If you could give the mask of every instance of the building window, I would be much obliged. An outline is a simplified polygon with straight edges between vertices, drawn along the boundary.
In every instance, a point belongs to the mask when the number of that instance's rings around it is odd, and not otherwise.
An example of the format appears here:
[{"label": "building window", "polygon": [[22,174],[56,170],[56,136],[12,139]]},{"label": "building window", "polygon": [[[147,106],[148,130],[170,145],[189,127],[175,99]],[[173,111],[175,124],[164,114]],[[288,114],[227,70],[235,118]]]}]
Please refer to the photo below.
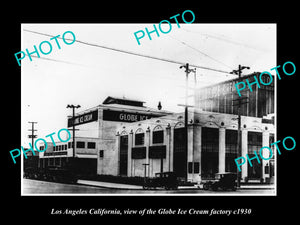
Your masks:
[{"label": "building window", "polygon": [[238,135],[237,136],[238,132],[235,130],[226,130],[226,132],[225,137],[226,135],[225,141],[226,149],[226,153],[231,153],[236,154],[237,152],[237,141]]},{"label": "building window", "polygon": [[201,133],[202,141],[202,145],[201,166],[201,177],[204,179],[208,179],[214,178],[214,174],[218,172],[219,158],[218,154],[219,150],[219,129],[206,127],[202,127],[202,135]]},{"label": "building window", "polygon": [[102,158],[104,157],[104,150],[99,150],[99,157]]},{"label": "building window", "polygon": [[219,130],[215,128],[202,127],[202,151],[205,152],[219,152]]},{"label": "building window", "polygon": [[162,130],[158,130],[160,131],[153,131],[153,144],[162,143],[164,142],[164,131]]},{"label": "building window", "polygon": [[65,150],[67,150],[67,144],[65,144]]},{"label": "building window", "polygon": [[[275,142],[275,138],[273,133],[270,133],[269,138],[269,143],[271,144]],[[275,145],[273,145],[269,147],[271,148],[273,153],[275,152]],[[271,159],[274,159],[274,155],[275,155],[274,153]]]},{"label": "building window", "polygon": [[128,135],[123,135],[125,136],[120,136],[120,156],[119,167],[119,171],[120,175],[127,175],[128,157]]},{"label": "building window", "polygon": [[62,146],[60,144],[58,147],[58,150],[62,150]]},{"label": "building window", "polygon": [[152,159],[157,159],[166,158],[166,145],[161,145],[159,146],[149,146],[149,158]]},{"label": "building window", "polygon": [[146,147],[136,147],[132,148],[132,159],[142,159],[146,158]]},{"label": "building window", "polygon": [[225,171],[230,172],[236,172],[236,168],[237,169],[234,159],[237,158],[237,143],[238,131],[236,130],[226,130],[225,139],[226,158],[225,159]]},{"label": "building window", "polygon": [[228,93],[229,94],[226,94],[225,109],[226,109],[225,113],[230,114],[232,114],[232,99],[233,101],[232,97],[232,93]]},{"label": "building window", "polygon": [[194,165],[194,174],[200,173],[199,172],[200,165],[199,162],[189,162],[188,165],[188,173],[193,173],[193,163]]},{"label": "building window", "polygon": [[53,146],[53,151],[56,151],[56,146]]},{"label": "building window", "polygon": [[44,150],[44,146],[40,146],[40,150]]},{"label": "building window", "polygon": [[77,141],[76,144],[76,148],[85,148],[85,142],[79,141]]},{"label": "building window", "polygon": [[248,135],[248,154],[255,154],[254,151],[256,151],[258,155],[259,153],[260,148],[261,150],[262,144],[262,133],[256,132],[250,132],[249,130]]},{"label": "building window", "polygon": [[91,149],[95,149],[96,147],[96,143],[94,142],[88,142],[87,144],[87,148]]},{"label": "building window", "polygon": [[135,145],[144,145],[144,133],[138,133],[136,134],[135,135]]}]

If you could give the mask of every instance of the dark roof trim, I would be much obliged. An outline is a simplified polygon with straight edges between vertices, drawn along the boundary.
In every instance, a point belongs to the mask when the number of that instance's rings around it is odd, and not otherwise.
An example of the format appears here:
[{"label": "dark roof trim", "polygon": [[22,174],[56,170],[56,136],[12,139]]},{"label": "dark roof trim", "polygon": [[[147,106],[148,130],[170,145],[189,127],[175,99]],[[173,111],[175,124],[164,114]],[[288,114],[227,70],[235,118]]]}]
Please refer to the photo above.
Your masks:
[{"label": "dark roof trim", "polygon": [[102,105],[103,103],[104,105],[111,104],[116,104],[125,105],[136,106],[143,107],[143,103],[145,102],[137,100],[136,100],[124,98],[117,98],[109,96],[103,101]]}]

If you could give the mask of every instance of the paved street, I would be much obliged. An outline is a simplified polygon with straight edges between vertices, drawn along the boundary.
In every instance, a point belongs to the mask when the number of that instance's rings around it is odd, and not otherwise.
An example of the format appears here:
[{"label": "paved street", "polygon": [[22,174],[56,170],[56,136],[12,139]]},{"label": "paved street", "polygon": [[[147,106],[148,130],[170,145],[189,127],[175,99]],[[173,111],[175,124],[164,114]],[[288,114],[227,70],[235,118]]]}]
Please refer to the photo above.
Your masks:
[{"label": "paved street", "polygon": [[214,194],[219,195],[226,194],[224,195],[230,194],[239,195],[239,194],[243,195],[248,194],[252,195],[253,194],[260,194],[269,195],[274,193],[274,190],[262,189],[242,189],[235,191],[220,191],[216,192],[210,191],[206,191],[199,189],[190,189],[168,190],[161,189],[153,190],[131,190],[115,189],[99,187],[90,186],[77,184],[65,184],[52,182],[42,181],[37,180],[23,179],[23,195],[30,194],[65,194],[125,194],[160,194],[158,195],[165,194]]}]

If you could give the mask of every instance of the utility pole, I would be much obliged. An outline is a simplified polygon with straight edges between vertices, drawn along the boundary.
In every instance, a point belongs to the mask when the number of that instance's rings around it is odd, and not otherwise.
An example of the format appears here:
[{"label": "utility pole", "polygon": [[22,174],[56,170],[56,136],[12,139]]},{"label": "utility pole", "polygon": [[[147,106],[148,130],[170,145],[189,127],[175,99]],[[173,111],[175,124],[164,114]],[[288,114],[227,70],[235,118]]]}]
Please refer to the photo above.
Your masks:
[{"label": "utility pole", "polygon": [[[237,158],[241,156],[241,111],[240,109],[242,104],[245,104],[249,102],[246,102],[242,103],[243,98],[244,99],[247,99],[247,97],[237,97],[239,98],[232,101],[238,101],[237,107],[238,105],[238,112],[237,110],[238,116],[238,126],[237,143]],[[241,79],[241,74],[243,69],[250,69],[250,67],[243,66],[239,65],[238,70],[234,70],[230,73],[233,74],[237,74],[238,76],[238,80],[240,83]],[[240,172],[237,167],[237,187],[240,187]]]},{"label": "utility pole", "polygon": [[[188,158],[188,106],[188,76],[190,72],[195,72],[195,69],[189,69],[189,64],[187,63],[184,65],[180,66],[180,70],[181,68],[185,68],[186,75],[185,90],[185,114],[184,119],[185,119],[184,124],[185,126],[184,125],[185,144],[186,154],[186,158]],[[187,172],[185,175],[187,181]],[[188,170],[187,166],[188,166],[187,164],[186,169],[187,170]]]},{"label": "utility pole", "polygon": [[72,122],[73,130],[72,128],[73,132],[73,158],[75,158],[75,108],[79,108],[82,106],[78,105],[74,106],[76,105],[67,105],[66,109],[67,108],[72,108],[73,115],[72,118]]},{"label": "utility pole", "polygon": [[32,129],[29,129],[29,131],[32,131],[31,135],[28,135],[29,138],[31,138],[32,146],[33,150],[34,148],[34,138],[38,137],[36,136],[38,135],[34,135],[34,131],[38,131],[34,129],[34,124],[38,122],[27,122],[32,124]]}]

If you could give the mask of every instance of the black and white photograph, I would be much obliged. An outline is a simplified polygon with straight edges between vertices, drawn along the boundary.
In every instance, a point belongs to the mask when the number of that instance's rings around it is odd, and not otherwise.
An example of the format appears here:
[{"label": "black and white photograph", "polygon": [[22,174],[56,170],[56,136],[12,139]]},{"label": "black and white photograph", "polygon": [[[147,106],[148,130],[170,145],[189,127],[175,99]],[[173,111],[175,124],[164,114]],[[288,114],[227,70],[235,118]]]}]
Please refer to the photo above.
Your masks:
[{"label": "black and white photograph", "polygon": [[[22,49],[26,50],[23,59],[18,59],[22,65],[22,145],[26,152],[22,159],[22,195],[35,195],[171,195],[276,195],[276,156],[275,146],[260,152],[262,146],[268,146],[276,140],[276,91],[274,87],[277,80],[276,72],[272,69],[276,63],[276,24],[208,24],[184,23],[193,19],[193,12],[187,11],[177,24],[166,20],[158,25],[150,24],[22,24]],[[31,146],[38,148],[33,154]],[[287,70],[293,67],[286,65]]]},{"label": "black and white photograph", "polygon": [[139,2],[135,3],[123,2],[48,2],[18,4],[5,8],[2,21],[5,28],[2,35],[4,39],[2,118],[5,124],[3,131],[2,184],[3,190],[4,220],[13,222],[20,217],[24,223],[75,223],[114,223],[115,218],[124,223],[142,222],[171,223],[174,217],[176,223],[215,224],[216,220],[226,223],[230,220],[236,223],[271,223],[282,218],[292,221],[298,214],[298,208],[294,203],[298,197],[298,161],[297,142],[298,126],[297,111],[298,107],[297,58],[297,6],[288,1],[279,3],[247,2],[198,2],[192,5],[188,2]]}]

